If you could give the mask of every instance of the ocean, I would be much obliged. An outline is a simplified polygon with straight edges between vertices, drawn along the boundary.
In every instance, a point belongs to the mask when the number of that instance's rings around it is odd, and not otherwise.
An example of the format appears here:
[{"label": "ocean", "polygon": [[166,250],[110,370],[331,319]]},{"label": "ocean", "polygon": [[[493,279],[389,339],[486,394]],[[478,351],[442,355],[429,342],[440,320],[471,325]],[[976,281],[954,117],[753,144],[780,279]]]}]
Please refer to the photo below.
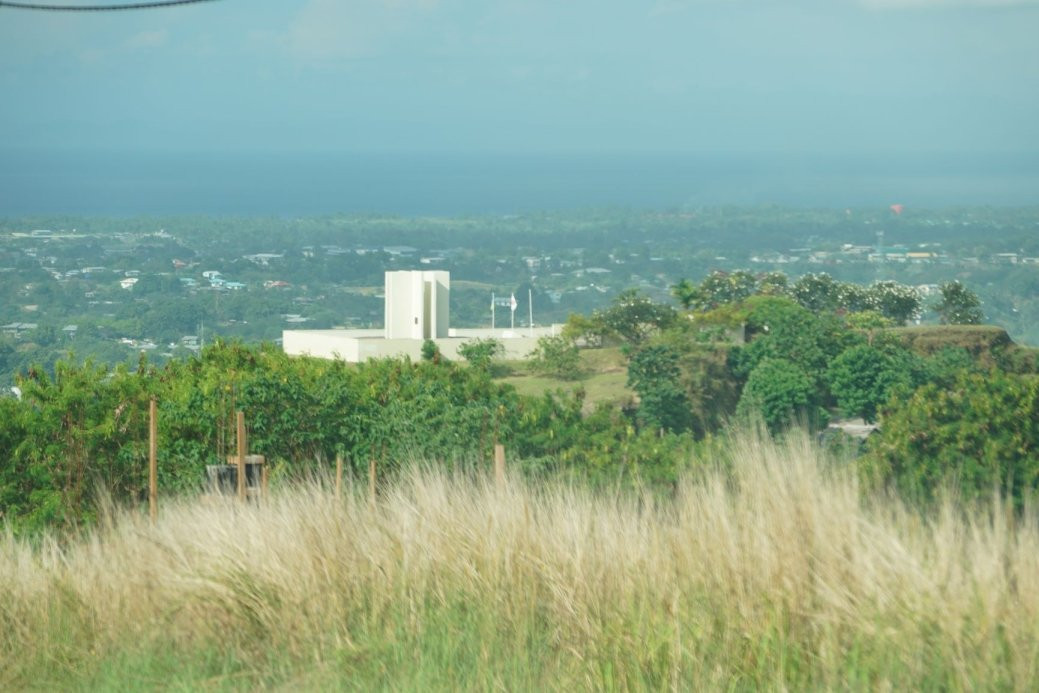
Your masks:
[{"label": "ocean", "polygon": [[895,202],[922,208],[967,205],[1022,206],[1039,204],[1039,157],[1028,155],[917,155],[685,154],[432,154],[86,151],[0,149],[0,217],[48,214],[146,215],[189,214],[298,216],[337,213],[386,213],[406,215],[510,214],[530,211],[613,207],[659,209],[678,209],[717,205],[778,205],[794,207],[851,207],[886,206]]}]

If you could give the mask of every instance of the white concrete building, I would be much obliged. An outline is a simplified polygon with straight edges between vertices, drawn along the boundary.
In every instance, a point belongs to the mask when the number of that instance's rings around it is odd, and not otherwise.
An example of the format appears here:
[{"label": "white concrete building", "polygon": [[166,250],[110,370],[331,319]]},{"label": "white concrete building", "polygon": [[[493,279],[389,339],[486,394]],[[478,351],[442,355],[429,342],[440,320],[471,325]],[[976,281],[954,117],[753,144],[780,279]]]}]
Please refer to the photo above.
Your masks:
[{"label": "white concrete building", "polygon": [[282,344],[285,353],[359,362],[372,358],[400,357],[407,356],[414,360],[420,359],[422,343],[427,339],[433,340],[447,359],[458,359],[458,346],[475,339],[496,338],[504,345],[506,359],[523,359],[532,351],[541,337],[558,334],[560,326],[518,329],[457,329],[449,327],[450,277],[447,271],[391,271],[385,273],[385,323],[383,329],[357,330],[283,330]]},{"label": "white concrete building", "polygon": [[386,340],[401,339],[415,339],[420,340],[449,337],[449,312],[450,278],[448,271],[390,271],[385,273],[385,335]]}]

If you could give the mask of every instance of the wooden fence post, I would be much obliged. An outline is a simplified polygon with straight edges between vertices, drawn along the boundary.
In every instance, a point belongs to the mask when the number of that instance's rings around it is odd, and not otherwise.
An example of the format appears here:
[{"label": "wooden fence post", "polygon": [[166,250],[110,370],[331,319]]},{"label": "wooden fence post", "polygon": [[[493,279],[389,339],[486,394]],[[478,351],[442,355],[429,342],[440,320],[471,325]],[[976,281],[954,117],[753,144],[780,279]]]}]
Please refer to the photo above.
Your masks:
[{"label": "wooden fence post", "polygon": [[505,449],[503,444],[496,443],[494,447],[494,461],[496,485],[499,491],[504,489],[505,481]]},{"label": "wooden fence post", "polygon": [[155,397],[151,397],[149,405],[149,506],[151,523],[154,525],[157,519],[157,402]]},{"label": "wooden fence post", "polygon": [[336,500],[341,500],[341,493],[343,470],[343,459],[341,454],[336,454],[335,496]]},{"label": "wooden fence post", "polygon": [[245,458],[247,450],[245,427],[245,419],[243,411],[237,411],[237,488],[240,501],[245,502],[246,498],[246,462]]}]

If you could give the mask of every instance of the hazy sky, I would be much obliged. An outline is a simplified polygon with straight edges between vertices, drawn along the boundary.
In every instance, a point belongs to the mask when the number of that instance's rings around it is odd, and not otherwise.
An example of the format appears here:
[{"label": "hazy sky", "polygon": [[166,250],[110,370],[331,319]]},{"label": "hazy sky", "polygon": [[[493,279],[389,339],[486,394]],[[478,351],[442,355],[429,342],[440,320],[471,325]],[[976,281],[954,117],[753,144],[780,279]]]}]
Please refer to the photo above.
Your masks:
[{"label": "hazy sky", "polygon": [[46,13],[0,8],[0,148],[255,150],[534,152],[634,151],[868,153],[904,152],[1039,153],[1039,0],[278,0],[225,0],[171,9],[109,13]]}]

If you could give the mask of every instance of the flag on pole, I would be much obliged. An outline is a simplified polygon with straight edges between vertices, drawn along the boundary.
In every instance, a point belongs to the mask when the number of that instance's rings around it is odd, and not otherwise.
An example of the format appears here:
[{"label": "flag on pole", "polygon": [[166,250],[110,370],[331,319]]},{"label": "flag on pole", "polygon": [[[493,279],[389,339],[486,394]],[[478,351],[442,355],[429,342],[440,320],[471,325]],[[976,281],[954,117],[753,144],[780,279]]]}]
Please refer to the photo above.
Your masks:
[{"label": "flag on pole", "polygon": [[510,308],[513,312],[517,309],[518,305],[518,303],[515,297],[514,292],[511,296],[510,301]]}]

